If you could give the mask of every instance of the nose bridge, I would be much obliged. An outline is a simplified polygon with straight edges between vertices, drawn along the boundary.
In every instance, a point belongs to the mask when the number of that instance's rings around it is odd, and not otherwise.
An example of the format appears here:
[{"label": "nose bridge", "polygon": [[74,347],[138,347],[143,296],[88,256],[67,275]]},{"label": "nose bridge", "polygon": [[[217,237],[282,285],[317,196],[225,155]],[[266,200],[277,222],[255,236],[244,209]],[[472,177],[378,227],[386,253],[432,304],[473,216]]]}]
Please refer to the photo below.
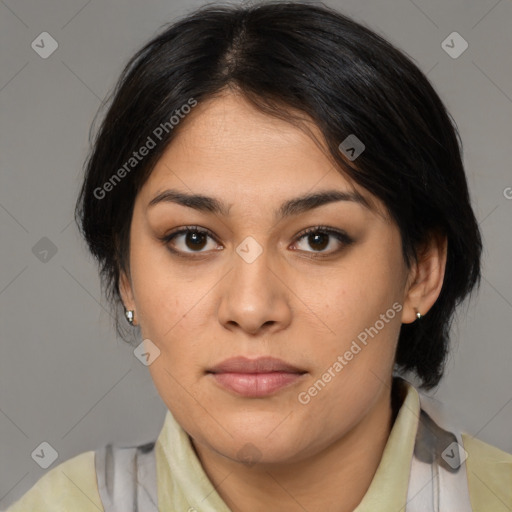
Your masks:
[{"label": "nose bridge", "polygon": [[268,275],[273,273],[270,269],[269,253],[269,249],[264,247],[254,237],[249,235],[235,248],[235,253],[233,261],[234,267],[233,283],[235,294],[244,299],[246,292],[252,301],[260,299],[264,299],[268,301],[271,294],[272,280]]},{"label": "nose bridge", "polygon": [[280,281],[276,276],[276,270],[272,268],[271,252],[261,244],[252,236],[247,236],[235,249],[232,260],[233,266],[232,271],[221,297],[221,305],[219,311],[219,319],[224,325],[235,323],[248,332],[255,332],[265,324],[272,323],[282,324],[289,314],[286,297],[280,285]]}]

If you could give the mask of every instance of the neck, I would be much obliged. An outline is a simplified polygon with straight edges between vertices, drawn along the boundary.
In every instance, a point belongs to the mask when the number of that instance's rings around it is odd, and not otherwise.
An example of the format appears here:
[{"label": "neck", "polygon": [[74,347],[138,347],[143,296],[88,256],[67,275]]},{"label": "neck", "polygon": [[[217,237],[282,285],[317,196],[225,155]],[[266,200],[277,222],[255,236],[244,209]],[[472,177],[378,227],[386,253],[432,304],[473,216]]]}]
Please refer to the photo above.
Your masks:
[{"label": "neck", "polygon": [[352,512],[361,501],[368,489],[377,469],[397,413],[397,402],[392,403],[390,389],[384,385],[381,395],[373,407],[357,425],[323,450],[308,458],[292,464],[257,464],[250,467],[222,456],[203,445],[191,440],[197,455],[207,475],[220,495],[232,512],[270,512],[286,510],[290,512],[304,512],[304,510],[321,510],[325,512]]}]

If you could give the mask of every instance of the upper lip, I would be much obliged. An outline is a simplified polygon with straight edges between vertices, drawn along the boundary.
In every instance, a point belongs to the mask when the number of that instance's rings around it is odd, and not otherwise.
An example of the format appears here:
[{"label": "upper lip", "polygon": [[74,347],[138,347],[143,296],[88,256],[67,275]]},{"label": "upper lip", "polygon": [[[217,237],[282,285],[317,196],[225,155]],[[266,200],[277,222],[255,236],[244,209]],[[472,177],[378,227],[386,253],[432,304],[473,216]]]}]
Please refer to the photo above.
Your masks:
[{"label": "upper lip", "polygon": [[282,360],[271,357],[261,357],[254,359],[250,359],[240,356],[227,359],[207,370],[210,373],[244,373],[251,374],[276,372],[299,373],[304,373],[306,372]]}]

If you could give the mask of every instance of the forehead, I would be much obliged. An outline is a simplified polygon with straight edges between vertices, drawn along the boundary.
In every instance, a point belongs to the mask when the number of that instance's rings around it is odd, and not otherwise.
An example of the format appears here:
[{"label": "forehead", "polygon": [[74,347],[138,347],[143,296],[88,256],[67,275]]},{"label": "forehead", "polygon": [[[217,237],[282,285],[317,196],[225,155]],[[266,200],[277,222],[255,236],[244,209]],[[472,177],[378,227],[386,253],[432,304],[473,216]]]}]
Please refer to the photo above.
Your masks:
[{"label": "forehead", "polygon": [[375,197],[341,173],[329,154],[321,132],[313,122],[304,118],[302,129],[292,123],[261,112],[240,95],[224,94],[199,104],[182,122],[177,133],[155,166],[141,193],[146,203],[169,188],[178,189],[189,194],[199,194],[226,198],[226,202],[231,204],[246,200],[270,202],[274,200],[281,202],[285,198],[299,196],[319,190],[335,189],[355,193],[366,200],[369,205],[381,210]]}]

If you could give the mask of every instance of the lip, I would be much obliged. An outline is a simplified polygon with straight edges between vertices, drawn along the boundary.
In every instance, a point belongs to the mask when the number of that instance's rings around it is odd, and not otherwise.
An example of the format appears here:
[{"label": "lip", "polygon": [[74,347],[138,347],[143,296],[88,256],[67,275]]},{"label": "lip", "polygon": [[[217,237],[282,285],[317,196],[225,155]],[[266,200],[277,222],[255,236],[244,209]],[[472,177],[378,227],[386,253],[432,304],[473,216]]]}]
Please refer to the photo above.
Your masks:
[{"label": "lip", "polygon": [[277,372],[294,373],[305,373],[305,370],[300,369],[280,359],[272,357],[259,357],[255,359],[251,359],[241,356],[240,356],[227,359],[207,370],[209,373],[243,373],[248,374]]},{"label": "lip", "polygon": [[255,359],[250,359],[243,357],[235,357],[226,360],[207,370],[214,380],[224,388],[246,397],[262,397],[271,395],[282,389],[291,385],[301,379],[306,372],[284,361],[271,357],[262,357]]}]

